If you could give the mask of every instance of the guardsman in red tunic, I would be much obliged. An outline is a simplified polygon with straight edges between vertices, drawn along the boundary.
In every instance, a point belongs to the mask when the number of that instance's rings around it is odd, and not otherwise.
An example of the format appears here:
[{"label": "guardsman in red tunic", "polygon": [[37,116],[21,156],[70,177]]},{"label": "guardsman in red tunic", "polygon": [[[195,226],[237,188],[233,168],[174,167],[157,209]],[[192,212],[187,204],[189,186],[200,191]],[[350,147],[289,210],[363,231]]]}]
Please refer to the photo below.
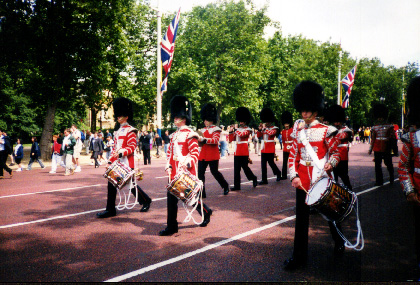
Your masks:
[{"label": "guardsman in red tunic", "polygon": [[235,146],[234,157],[234,187],[230,189],[233,191],[241,190],[241,177],[240,172],[242,167],[248,180],[253,181],[253,187],[256,187],[258,182],[256,177],[248,166],[249,162],[249,157],[248,140],[251,133],[252,129],[247,126],[251,119],[251,115],[249,109],[245,107],[239,107],[236,111],[236,119],[239,123],[239,128],[230,132],[229,137],[229,142],[236,142]]},{"label": "guardsman in red tunic", "polygon": [[[133,117],[132,102],[128,99],[122,97],[114,100],[113,104],[114,116],[117,120],[120,126],[115,135],[115,146],[108,162],[109,165],[118,159],[122,163],[128,166],[133,170],[135,166],[134,161],[134,154],[137,144],[137,130],[128,123]],[[115,201],[116,199],[117,190],[112,183],[108,182],[108,193],[106,210],[97,214],[97,218],[108,218],[116,215]],[[152,200],[137,184],[138,194],[138,200],[139,204],[144,206],[140,210],[140,212],[146,212],[149,210]],[[135,190],[134,188],[130,190],[135,196]]]},{"label": "guardsman in red tunic", "polygon": [[340,161],[337,166],[333,169],[334,177],[335,181],[338,182],[338,177],[340,177],[344,185],[350,190],[352,189],[348,173],[349,149],[349,145],[353,139],[353,132],[348,127],[344,125],[345,119],[345,111],[343,107],[339,105],[332,105],[328,110],[330,120],[330,124],[334,125],[338,130],[336,137],[339,141],[338,149],[340,154]]},{"label": "guardsman in red tunic", "polygon": [[293,119],[292,114],[288,111],[284,111],[281,116],[281,120],[284,127],[284,128],[281,132],[283,144],[283,160],[282,175],[281,180],[283,180],[287,179],[288,165],[288,160],[293,141],[293,139],[291,136],[293,129],[292,130],[293,123]]},{"label": "guardsman in red tunic", "polygon": [[417,256],[416,273],[416,280],[420,281],[420,76],[416,76],[410,83],[407,90],[408,121],[412,126],[412,131],[402,135],[401,140],[403,144],[398,169],[399,180],[404,193],[408,202],[412,205],[413,209],[415,229],[415,251]]},{"label": "guardsman in red tunic", "polygon": [[398,154],[397,144],[394,132],[394,125],[385,123],[388,116],[388,111],[387,107],[383,104],[377,104],[373,106],[373,115],[377,122],[377,124],[371,128],[371,144],[369,150],[369,155],[374,152],[375,171],[376,181],[375,186],[379,186],[383,185],[382,159],[388,170],[390,178],[390,184],[393,184],[394,180],[394,170],[392,162],[392,157],[391,150],[394,150],[394,154]]},{"label": "guardsman in red tunic", "polygon": [[200,153],[198,160],[198,178],[203,181],[203,198],[207,197],[206,196],[205,187],[205,173],[207,166],[210,166],[210,170],[212,174],[217,181],[224,190],[224,195],[228,195],[229,191],[229,185],[223,176],[218,170],[220,157],[220,154],[218,146],[222,129],[214,125],[217,121],[218,118],[217,111],[214,105],[210,104],[203,105],[201,112],[201,117],[205,124],[205,128],[201,130],[203,135],[204,136],[199,138],[199,141],[202,145]]},{"label": "guardsman in red tunic", "polygon": [[[309,191],[312,184],[320,177],[330,172],[339,163],[340,157],[337,149],[338,143],[334,136],[337,132],[336,128],[322,124],[316,119],[317,115],[322,113],[324,106],[324,95],[323,88],[317,83],[310,81],[303,81],[297,85],[294,91],[293,96],[294,105],[297,111],[300,112],[303,120],[296,121],[292,136],[294,138],[289,158],[289,165],[290,179],[294,188],[296,188],[296,214],[294,247],[293,256],[284,263],[286,270],[294,270],[303,266],[306,264],[308,252],[308,232],[310,207],[305,203],[306,195],[305,190]],[[330,230],[335,243],[334,254],[341,255],[344,251],[344,241],[339,235],[332,222],[329,222]]]},{"label": "guardsman in red tunic", "polygon": [[[178,96],[173,97],[170,104],[171,110],[171,118],[178,129],[170,137],[170,144],[167,153],[167,162],[165,170],[172,181],[177,173],[178,166],[186,166],[188,170],[192,175],[196,175],[197,171],[197,163],[199,154],[198,145],[198,134],[189,127],[187,126],[191,124],[192,108],[190,103],[185,96]],[[178,210],[178,198],[168,192],[167,195],[167,227],[163,230],[159,232],[159,236],[169,236],[178,232],[177,212]],[[201,212],[201,204],[196,208],[200,215],[204,215],[204,220],[200,226],[205,227],[210,221],[212,210],[203,203],[203,209],[204,213]]]},{"label": "guardsman in red tunic", "polygon": [[261,185],[268,184],[267,175],[267,163],[269,164],[273,172],[277,177],[277,181],[281,181],[281,172],[278,168],[274,161],[275,153],[275,138],[279,132],[279,128],[273,125],[273,122],[275,122],[275,118],[274,113],[270,108],[263,108],[260,113],[260,118],[264,125],[261,131],[258,131],[258,137],[261,137],[261,158],[262,180],[257,184]]}]

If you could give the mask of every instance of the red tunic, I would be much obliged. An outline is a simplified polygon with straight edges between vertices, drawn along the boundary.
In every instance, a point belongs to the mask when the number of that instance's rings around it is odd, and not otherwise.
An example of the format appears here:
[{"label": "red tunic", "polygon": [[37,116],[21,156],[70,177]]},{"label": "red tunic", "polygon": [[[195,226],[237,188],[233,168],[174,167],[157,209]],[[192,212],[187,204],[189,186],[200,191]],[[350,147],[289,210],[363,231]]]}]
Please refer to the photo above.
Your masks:
[{"label": "red tunic", "polygon": [[[115,146],[111,154],[110,162],[114,162],[117,159],[119,159],[121,163],[127,164],[130,168],[134,169],[135,167],[134,152],[136,148],[137,144],[137,129],[131,126],[127,123],[122,124],[116,133],[114,142]],[[117,158],[113,157],[114,153],[122,154],[122,158]]]},{"label": "red tunic", "polygon": [[295,136],[290,153],[288,162],[290,177],[291,182],[296,177],[300,178],[303,186],[306,190],[310,190],[311,184],[320,177],[314,177],[313,173],[314,167],[314,162],[306,150],[299,136],[299,132],[304,131],[309,142],[316,154],[319,160],[325,159],[324,165],[327,161],[335,168],[340,160],[340,156],[337,148],[339,141],[333,136],[337,130],[335,127],[323,125],[316,120],[309,125],[305,125],[304,129],[294,132],[291,136]]},{"label": "red tunic", "polygon": [[212,125],[214,126],[207,127],[203,129],[202,130],[203,136],[206,140],[206,143],[202,146],[200,154],[198,160],[212,161],[221,159],[220,158],[220,154],[218,146],[220,138],[221,132],[222,131],[219,127]]},{"label": "red tunic", "polygon": [[403,145],[399,163],[398,168],[398,173],[401,186],[405,194],[408,195],[413,192],[418,194],[420,191],[420,131],[403,134],[401,138]]},{"label": "red tunic", "polygon": [[376,125],[372,127],[371,132],[371,145],[369,151],[370,153],[373,149],[374,152],[383,152],[390,151],[391,148],[389,146],[390,140],[395,138],[394,131],[394,126],[392,125]]},{"label": "red tunic", "polygon": [[170,179],[172,180],[177,173],[177,169],[180,163],[185,165],[189,164],[191,166],[188,169],[192,175],[196,175],[196,166],[198,159],[199,154],[198,147],[198,134],[191,129],[187,126],[183,126],[180,128],[170,136],[170,142],[169,147],[167,153],[167,163],[166,168],[171,167],[171,175]]},{"label": "red tunic", "polygon": [[349,155],[348,157],[349,149],[349,144],[352,140],[352,136],[353,136],[352,132],[347,126],[343,126],[339,131],[336,137],[339,141],[338,149],[340,154],[340,161],[348,161]]},{"label": "red tunic", "polygon": [[242,127],[238,128],[235,132],[229,134],[229,142],[236,141],[236,148],[234,154],[236,156],[249,156],[248,141],[250,135],[252,131],[249,127],[245,126],[246,127]]},{"label": "red tunic", "polygon": [[257,136],[260,137],[262,136],[262,146],[261,153],[275,153],[275,140],[274,140],[277,134],[279,129],[275,126],[270,126],[272,127],[265,128],[261,131],[257,131]]},{"label": "red tunic", "polygon": [[284,152],[290,152],[290,150],[292,146],[293,142],[293,137],[292,139],[291,135],[294,129],[290,128],[287,130],[282,130],[281,135],[282,135],[283,149]]}]

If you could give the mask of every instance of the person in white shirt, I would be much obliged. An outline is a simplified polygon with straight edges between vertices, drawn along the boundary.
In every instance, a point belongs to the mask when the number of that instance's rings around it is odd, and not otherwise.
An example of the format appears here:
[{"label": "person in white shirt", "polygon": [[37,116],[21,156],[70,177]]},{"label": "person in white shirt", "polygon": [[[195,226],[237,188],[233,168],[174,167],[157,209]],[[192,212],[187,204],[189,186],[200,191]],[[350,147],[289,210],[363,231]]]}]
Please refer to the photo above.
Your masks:
[{"label": "person in white shirt", "polygon": [[78,130],[76,125],[74,123],[71,128],[73,138],[76,140],[76,145],[74,146],[73,161],[73,162],[76,166],[76,168],[74,172],[80,172],[81,170],[79,162],[79,160],[83,145],[81,138],[81,132]]}]

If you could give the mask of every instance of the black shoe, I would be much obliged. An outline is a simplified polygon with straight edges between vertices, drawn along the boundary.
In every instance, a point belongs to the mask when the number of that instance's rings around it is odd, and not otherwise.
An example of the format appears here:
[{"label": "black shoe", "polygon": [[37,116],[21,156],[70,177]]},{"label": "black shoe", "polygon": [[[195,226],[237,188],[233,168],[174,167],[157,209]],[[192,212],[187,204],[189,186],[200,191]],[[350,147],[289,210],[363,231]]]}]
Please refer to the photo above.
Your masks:
[{"label": "black shoe", "polygon": [[224,195],[228,195],[229,191],[229,187],[228,186],[224,188],[224,192],[223,193]]},{"label": "black shoe", "polygon": [[[268,184],[268,181],[262,181],[258,182],[258,185],[263,185]],[[254,185],[254,187],[255,187],[255,186]]]},{"label": "black shoe", "polygon": [[152,202],[148,203],[144,203],[142,209],[141,207],[140,212],[147,212],[149,210],[151,203]]},{"label": "black shoe", "polygon": [[339,257],[343,256],[345,250],[345,246],[344,243],[339,243],[341,244],[335,244],[334,251],[334,256]]},{"label": "black shoe", "polygon": [[107,210],[104,211],[96,214],[97,218],[106,218],[116,216],[116,212],[111,212]]},{"label": "black shoe", "polygon": [[392,185],[394,184],[394,178],[392,177],[389,182],[391,186]]},{"label": "black shoe", "polygon": [[212,215],[212,211],[211,209],[208,213],[204,214],[204,219],[202,223],[201,222],[200,227],[206,227],[210,222],[210,216]]},{"label": "black shoe", "polygon": [[[282,180],[286,180],[287,179],[287,175],[286,177],[283,176],[279,179]],[[277,181],[279,181],[278,179]]]},{"label": "black shoe", "polygon": [[280,174],[282,173],[278,174],[276,180],[277,182],[281,180],[282,180],[282,175]]},{"label": "black shoe", "polygon": [[375,186],[383,186],[383,182],[381,183],[377,182],[376,181]]},{"label": "black shoe", "polygon": [[258,184],[257,178],[256,176],[253,180],[253,187],[255,188]]},{"label": "black shoe", "polygon": [[231,190],[229,191],[239,191],[242,189],[233,187],[229,189]]},{"label": "black shoe", "polygon": [[15,163],[11,163],[11,164],[8,165],[11,166],[15,165]]},{"label": "black shoe", "polygon": [[178,229],[173,229],[165,228],[165,229],[159,232],[159,236],[170,236],[176,233],[178,233]]},{"label": "black shoe", "polygon": [[306,265],[305,262],[299,261],[292,257],[292,258],[287,259],[284,263],[284,269],[290,271],[291,271],[304,267]]}]

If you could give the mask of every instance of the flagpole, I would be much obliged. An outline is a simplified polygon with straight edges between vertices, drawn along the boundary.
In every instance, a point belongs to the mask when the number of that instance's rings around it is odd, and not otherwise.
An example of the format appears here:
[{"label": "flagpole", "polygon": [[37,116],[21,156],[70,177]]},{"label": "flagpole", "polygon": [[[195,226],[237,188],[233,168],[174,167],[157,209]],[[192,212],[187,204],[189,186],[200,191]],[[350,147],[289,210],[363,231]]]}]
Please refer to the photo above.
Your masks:
[{"label": "flagpole", "polygon": [[401,124],[401,128],[404,129],[404,111],[405,107],[404,94],[404,73],[403,71],[402,81],[403,85],[402,83],[402,113]]},{"label": "flagpole", "polygon": [[339,105],[341,105],[341,61],[342,57],[341,42],[340,44],[339,58],[338,71],[338,86],[337,103]]},{"label": "flagpole", "polygon": [[157,107],[157,119],[156,117],[157,123],[156,121],[157,127],[157,132],[161,137],[162,109],[162,101],[161,92],[162,74],[161,53],[161,21],[162,13],[160,10],[160,2],[161,1],[157,0],[157,7],[156,11],[157,19],[157,91],[156,95]]}]

